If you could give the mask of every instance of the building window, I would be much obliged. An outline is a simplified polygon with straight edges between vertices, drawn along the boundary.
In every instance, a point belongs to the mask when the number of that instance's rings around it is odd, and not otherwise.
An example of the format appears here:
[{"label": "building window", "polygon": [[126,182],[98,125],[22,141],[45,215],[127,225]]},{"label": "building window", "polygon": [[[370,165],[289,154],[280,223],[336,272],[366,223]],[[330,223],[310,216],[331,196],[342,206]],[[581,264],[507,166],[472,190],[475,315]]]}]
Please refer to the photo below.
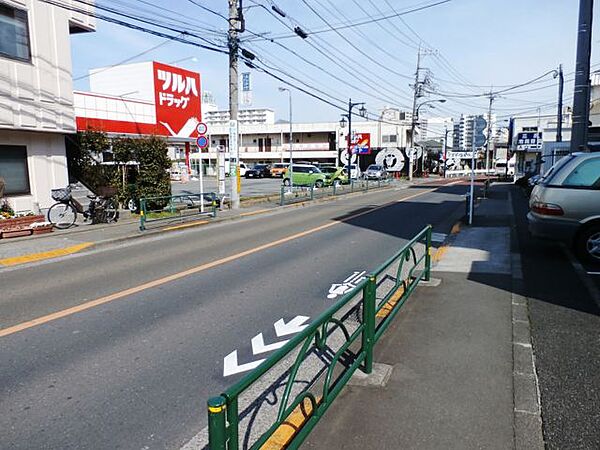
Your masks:
[{"label": "building window", "polygon": [[0,56],[27,61],[31,59],[30,51],[29,32],[27,15],[26,11],[20,10],[0,3]]},{"label": "building window", "polygon": [[382,135],[382,142],[385,143],[396,143],[397,141],[397,135]]},{"label": "building window", "polygon": [[27,163],[27,151],[25,146],[6,146],[0,145],[0,177],[5,181],[5,187],[4,191],[5,195],[24,195],[30,193],[29,177]]}]

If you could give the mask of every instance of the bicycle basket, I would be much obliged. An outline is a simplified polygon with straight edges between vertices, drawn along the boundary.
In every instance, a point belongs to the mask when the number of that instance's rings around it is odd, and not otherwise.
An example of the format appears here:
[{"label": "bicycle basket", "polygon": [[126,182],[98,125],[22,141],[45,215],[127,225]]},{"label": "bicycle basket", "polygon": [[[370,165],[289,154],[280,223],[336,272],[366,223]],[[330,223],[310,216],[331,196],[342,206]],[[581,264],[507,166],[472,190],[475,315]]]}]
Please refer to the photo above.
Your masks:
[{"label": "bicycle basket", "polygon": [[71,190],[68,186],[67,188],[56,189],[52,189],[51,192],[51,196],[55,201],[60,202],[67,202],[72,199],[71,198]]}]

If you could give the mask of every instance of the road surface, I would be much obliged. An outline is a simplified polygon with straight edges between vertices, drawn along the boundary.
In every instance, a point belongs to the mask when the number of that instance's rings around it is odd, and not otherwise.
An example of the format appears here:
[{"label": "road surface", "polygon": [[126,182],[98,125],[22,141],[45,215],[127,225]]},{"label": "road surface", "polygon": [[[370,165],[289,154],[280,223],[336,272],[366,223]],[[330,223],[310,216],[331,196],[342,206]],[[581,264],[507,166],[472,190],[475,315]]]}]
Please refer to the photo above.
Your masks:
[{"label": "road surface", "polygon": [[332,284],[341,282],[355,273],[375,269],[429,222],[437,233],[447,233],[463,211],[465,187],[431,185],[361,194],[302,208],[281,209],[273,213],[166,234],[43,263],[0,271],[2,282],[0,304],[0,448],[179,448],[206,426],[205,399],[220,392],[244,374],[224,376],[224,357],[237,349],[238,365],[255,361],[249,339],[262,332],[266,344],[274,339],[273,325],[282,318],[285,324],[299,316],[313,318],[336,300],[327,297]]}]

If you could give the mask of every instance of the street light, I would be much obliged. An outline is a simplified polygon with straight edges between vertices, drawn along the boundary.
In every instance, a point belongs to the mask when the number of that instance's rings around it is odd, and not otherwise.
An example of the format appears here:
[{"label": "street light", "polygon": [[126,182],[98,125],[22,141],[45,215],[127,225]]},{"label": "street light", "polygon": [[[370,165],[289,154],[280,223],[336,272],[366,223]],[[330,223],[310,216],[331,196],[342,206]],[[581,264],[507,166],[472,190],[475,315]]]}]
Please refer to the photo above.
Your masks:
[{"label": "street light", "polygon": [[415,145],[415,141],[414,137],[416,125],[416,117],[418,117],[420,108],[426,105],[433,107],[432,103],[445,103],[447,99],[436,99],[432,100],[426,101],[419,105],[414,109],[414,113],[411,119],[411,134],[410,132],[411,140],[411,150],[409,155],[409,180],[412,180],[413,174],[413,166],[412,149]]},{"label": "street light", "polygon": [[[348,153],[347,171],[348,175],[348,179],[351,183],[352,178],[351,173],[351,160],[352,152],[351,154],[352,132],[352,109],[357,106],[360,106],[359,110],[359,114],[361,117],[365,117],[367,113],[364,102],[360,102],[354,103],[349,98],[348,110],[348,114],[342,114],[342,118],[340,120],[340,126],[345,129],[346,123],[347,118],[348,128],[349,126],[347,143],[348,147],[347,151]],[[358,169],[358,163],[357,166]]]},{"label": "street light", "polygon": [[289,187],[289,192],[292,192],[293,188],[293,141],[292,118],[292,102],[291,89],[283,87],[278,87],[279,92],[283,92],[287,91],[289,99],[289,160],[289,178],[290,182]]}]

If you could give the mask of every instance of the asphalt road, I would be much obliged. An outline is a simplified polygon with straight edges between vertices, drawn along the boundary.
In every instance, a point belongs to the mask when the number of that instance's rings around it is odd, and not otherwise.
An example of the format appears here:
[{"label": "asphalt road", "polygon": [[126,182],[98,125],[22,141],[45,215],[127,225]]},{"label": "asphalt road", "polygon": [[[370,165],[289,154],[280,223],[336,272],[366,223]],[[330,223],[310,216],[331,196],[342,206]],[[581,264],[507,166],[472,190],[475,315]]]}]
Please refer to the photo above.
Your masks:
[{"label": "asphalt road", "polygon": [[[429,222],[437,232],[447,233],[463,209],[464,186],[447,186],[430,193],[427,186],[372,192],[308,207],[288,209],[262,216],[186,230],[81,254],[50,262],[1,271],[0,330],[0,448],[179,448],[206,425],[205,400],[242,376],[223,377],[223,357],[237,349],[241,364],[251,361],[250,339],[261,331],[267,340],[273,337],[273,323],[280,319],[287,321],[299,315],[314,317],[333,302],[326,297],[330,286],[356,271],[374,269]],[[94,299],[103,299],[96,306],[59,317],[66,308],[77,308]],[[42,324],[27,322],[45,316]]]},{"label": "asphalt road", "polygon": [[555,243],[531,238],[527,231],[527,202],[523,194],[517,189],[513,189],[513,201],[524,277],[525,291],[523,295],[529,297],[532,340],[541,397],[544,438],[548,449],[600,449],[600,307],[590,293],[589,285],[598,282],[582,271],[578,273],[576,266],[561,247]]}]

